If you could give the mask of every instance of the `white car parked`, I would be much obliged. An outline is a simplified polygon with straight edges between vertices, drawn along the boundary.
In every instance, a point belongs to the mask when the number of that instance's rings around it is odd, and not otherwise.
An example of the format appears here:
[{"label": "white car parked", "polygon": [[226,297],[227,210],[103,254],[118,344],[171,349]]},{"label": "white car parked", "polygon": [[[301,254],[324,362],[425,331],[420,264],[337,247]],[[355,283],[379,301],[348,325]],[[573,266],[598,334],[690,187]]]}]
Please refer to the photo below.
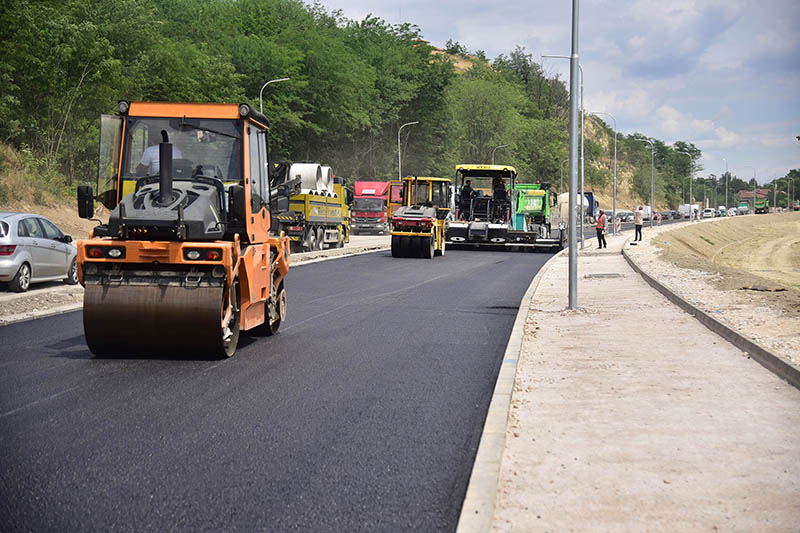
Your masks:
[{"label": "white car parked", "polygon": [[702,213],[702,218],[712,218],[715,216],[715,212],[713,208],[705,208]]},{"label": "white car parked", "polygon": [[77,249],[71,244],[72,240],[71,236],[65,234],[47,218],[35,214],[2,212],[0,216],[0,282],[7,282],[9,289],[15,292],[26,292],[31,283],[50,281],[63,280],[70,284],[78,284],[78,279],[76,263]]}]

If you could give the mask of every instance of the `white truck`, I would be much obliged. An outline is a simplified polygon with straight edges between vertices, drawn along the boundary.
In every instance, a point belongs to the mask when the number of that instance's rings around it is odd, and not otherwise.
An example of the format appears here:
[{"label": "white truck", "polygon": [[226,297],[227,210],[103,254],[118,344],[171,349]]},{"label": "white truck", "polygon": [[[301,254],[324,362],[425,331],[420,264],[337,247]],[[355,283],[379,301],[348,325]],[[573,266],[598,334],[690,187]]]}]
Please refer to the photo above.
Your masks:
[{"label": "white truck", "polygon": [[700,210],[699,204],[681,204],[679,207],[679,211],[680,215],[684,218],[690,218],[690,216],[693,211],[698,214]]}]

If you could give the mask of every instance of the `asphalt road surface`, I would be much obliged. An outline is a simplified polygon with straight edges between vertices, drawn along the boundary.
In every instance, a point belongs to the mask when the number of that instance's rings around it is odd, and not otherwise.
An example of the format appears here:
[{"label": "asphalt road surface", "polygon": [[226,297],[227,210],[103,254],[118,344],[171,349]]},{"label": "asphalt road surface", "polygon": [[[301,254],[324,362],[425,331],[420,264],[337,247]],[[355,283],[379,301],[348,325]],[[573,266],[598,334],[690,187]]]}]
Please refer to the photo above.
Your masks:
[{"label": "asphalt road surface", "polygon": [[501,360],[522,295],[549,254],[449,251],[445,257],[432,260],[391,258],[387,251],[294,268],[288,275],[289,317],[274,338],[242,338],[235,358],[222,361],[158,358],[94,359],[84,344],[81,312],[0,327],[0,530],[245,530],[334,530],[339,531],[454,530]]}]

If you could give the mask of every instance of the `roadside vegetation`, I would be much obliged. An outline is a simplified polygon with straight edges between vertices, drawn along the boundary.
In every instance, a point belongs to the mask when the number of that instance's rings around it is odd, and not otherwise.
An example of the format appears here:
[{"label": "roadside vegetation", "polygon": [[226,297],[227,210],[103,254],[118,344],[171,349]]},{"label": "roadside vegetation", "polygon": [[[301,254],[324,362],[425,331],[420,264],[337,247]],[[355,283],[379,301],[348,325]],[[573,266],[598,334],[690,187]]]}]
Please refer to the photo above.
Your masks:
[{"label": "roadside vegetation", "polygon": [[[291,81],[267,86],[263,94],[264,113],[272,120],[273,156],[298,161],[319,161],[332,165],[338,174],[349,179],[386,178],[397,176],[397,130],[405,122],[420,121],[402,132],[403,173],[451,177],[457,162],[491,162],[493,149],[496,162],[516,166],[522,181],[548,181],[558,186],[563,160],[568,157],[568,94],[564,81],[544,71],[524,49],[518,48],[491,60],[481,51],[470,52],[458,42],[449,41],[444,51],[433,48],[413,24],[388,24],[372,15],[359,22],[296,0],[18,0],[0,9],[0,24],[5,29],[0,46],[0,143],[0,205],[35,194],[39,200],[71,194],[77,183],[94,183],[99,114],[113,113],[118,99],[175,101],[248,102],[258,108],[260,90],[267,80],[290,76]],[[680,141],[671,147],[654,138],[657,205],[675,208],[687,194],[689,170],[698,170],[699,148]],[[650,196],[650,150],[641,133],[618,137],[620,192],[634,201],[645,201]],[[586,121],[586,188],[609,192],[613,165],[613,132],[604,121],[590,116]],[[702,199],[704,188],[721,190],[722,180],[697,180],[693,196]],[[750,185],[735,178],[730,180],[729,195]]]}]

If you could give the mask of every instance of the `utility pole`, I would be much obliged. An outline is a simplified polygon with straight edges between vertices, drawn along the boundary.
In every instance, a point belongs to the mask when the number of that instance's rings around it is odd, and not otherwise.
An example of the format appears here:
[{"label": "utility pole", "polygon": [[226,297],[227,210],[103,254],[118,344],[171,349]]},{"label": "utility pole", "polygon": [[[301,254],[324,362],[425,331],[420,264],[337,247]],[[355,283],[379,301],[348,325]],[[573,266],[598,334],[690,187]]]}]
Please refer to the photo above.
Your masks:
[{"label": "utility pole", "polygon": [[568,276],[569,280],[568,309],[577,309],[578,305],[577,294],[577,272],[576,219],[576,195],[578,172],[578,124],[577,120],[578,110],[578,101],[577,97],[578,87],[579,59],[579,0],[572,0],[572,43],[570,61],[570,116],[569,120],[570,134],[569,217],[569,255]]},{"label": "utility pole", "polygon": [[728,163],[726,158],[723,158],[723,161],[725,161],[726,168],[725,175],[725,203],[726,211],[729,207],[728,200],[728,185],[730,177],[728,173]]},{"label": "utility pole", "polygon": [[654,198],[654,144],[651,140],[647,139],[639,139],[649,144],[651,148],[651,190],[650,223],[650,227],[653,228],[653,221],[655,213]]},{"label": "utility pole", "polygon": [[402,181],[402,167],[401,148],[400,133],[403,128],[407,126],[414,125],[420,123],[417,121],[409,122],[402,125],[400,127],[398,130],[398,179]]}]

